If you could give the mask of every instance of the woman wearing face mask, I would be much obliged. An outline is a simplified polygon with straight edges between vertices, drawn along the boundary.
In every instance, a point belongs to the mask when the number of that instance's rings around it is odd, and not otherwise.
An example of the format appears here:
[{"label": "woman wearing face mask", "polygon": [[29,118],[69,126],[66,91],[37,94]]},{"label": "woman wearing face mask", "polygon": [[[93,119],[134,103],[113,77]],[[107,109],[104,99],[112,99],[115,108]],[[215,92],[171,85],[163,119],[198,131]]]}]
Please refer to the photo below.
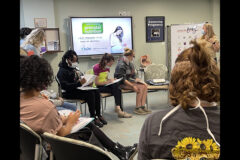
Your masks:
[{"label": "woman wearing face mask", "polygon": [[203,40],[207,41],[207,47],[211,49],[211,52],[209,52],[212,58],[214,58],[217,63],[216,52],[219,52],[220,46],[220,44],[213,30],[213,28],[211,24],[207,23],[206,22],[203,26],[202,34],[203,34],[199,40],[201,40],[199,41]]},{"label": "woman wearing face mask", "polygon": [[110,36],[111,49],[111,53],[123,53],[123,43],[122,45],[123,39],[122,41],[123,35],[123,31],[122,27],[118,26],[117,26],[115,30]]},{"label": "woman wearing face mask", "polygon": [[134,111],[134,113],[141,115],[144,115],[152,112],[145,107],[147,94],[147,84],[145,83],[140,83],[141,81],[140,79],[136,77],[135,73],[135,69],[133,64],[132,62],[134,59],[135,55],[134,51],[128,48],[125,48],[124,51],[124,55],[122,59],[120,59],[117,65],[115,70],[114,77],[120,79],[118,78],[123,78],[123,85],[120,86],[124,89],[128,89],[132,90],[136,92],[136,107]]},{"label": "woman wearing face mask", "polygon": [[95,125],[102,127],[107,124],[107,122],[100,113],[100,94],[98,90],[99,89],[93,90],[80,90],[76,88],[82,86],[86,81],[83,77],[82,79],[83,73],[81,73],[77,66],[78,64],[78,60],[76,52],[72,50],[69,50],[63,55],[62,60],[59,64],[59,70],[57,74],[57,78],[59,79],[62,89],[66,91],[62,93],[63,98],[75,99],[82,99],[86,101],[88,105],[90,114],[91,115],[89,116],[94,118]]},{"label": "woman wearing face mask", "polygon": [[115,111],[118,115],[118,117],[123,118],[131,118],[132,116],[132,115],[128,113],[123,111],[122,105],[122,101],[121,90],[119,86],[119,83],[115,83],[107,86],[104,86],[114,81],[114,79],[109,79],[108,76],[109,71],[110,73],[110,68],[114,62],[114,58],[111,54],[105,53],[98,64],[94,65],[93,70],[95,75],[97,76],[95,80],[95,83],[101,93],[110,93],[114,96],[116,107],[115,106]]},{"label": "woman wearing face mask", "polygon": [[43,54],[40,54],[40,48],[41,46],[44,42],[45,37],[44,30],[40,28],[36,28],[38,29],[34,29],[28,36],[27,34],[26,40],[22,43],[21,47],[27,51],[28,53],[33,52],[33,55],[41,56]]},{"label": "woman wearing face mask", "polygon": [[193,47],[191,47],[182,52],[179,56],[184,54],[188,57],[186,59],[184,55],[181,59],[178,59],[171,73],[171,81],[169,87],[170,101],[173,106],[163,111],[156,112],[146,119],[141,131],[139,142],[138,160],[155,159],[219,159],[220,153],[220,107],[216,105],[220,99],[220,71],[215,62],[210,56],[209,52],[211,52],[209,48],[205,47],[207,42],[201,42],[192,41]]}]

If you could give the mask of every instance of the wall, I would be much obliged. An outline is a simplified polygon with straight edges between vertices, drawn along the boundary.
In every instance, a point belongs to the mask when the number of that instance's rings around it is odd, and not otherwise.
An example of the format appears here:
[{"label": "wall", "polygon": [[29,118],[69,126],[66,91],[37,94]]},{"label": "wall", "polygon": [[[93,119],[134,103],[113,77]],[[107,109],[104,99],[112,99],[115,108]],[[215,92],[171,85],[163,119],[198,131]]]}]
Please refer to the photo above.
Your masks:
[{"label": "wall", "polygon": [[[118,16],[119,11],[125,10],[128,16],[133,16],[133,33],[134,49],[136,53],[136,61],[139,61],[140,55],[149,54],[153,63],[157,63],[166,64],[166,44],[163,42],[146,43],[145,20],[145,16],[165,16],[165,26],[173,24],[196,23],[200,23],[206,21],[213,23],[215,30],[219,38],[220,25],[219,21],[220,17],[219,6],[219,0],[147,0],[149,1],[141,0],[124,0],[120,1],[116,0],[65,0],[44,0],[49,9],[48,13],[53,15],[45,15],[45,10],[40,14],[39,9],[35,11],[35,9],[39,7],[33,6],[35,2],[30,5],[25,5],[25,2],[30,0],[23,0],[24,4],[23,6],[24,12],[25,24],[28,25],[33,17],[33,15],[41,17],[45,16],[50,18],[55,17],[55,26],[60,28],[60,36],[61,50],[66,51],[69,47],[69,35],[67,22],[69,16],[114,16]],[[43,56],[51,63],[55,74],[58,72],[58,63],[60,62],[64,52],[60,52],[56,54],[47,54]],[[88,69],[94,64],[98,62],[98,59],[83,58],[79,57],[81,71],[85,71]],[[51,88],[57,91],[57,86],[55,81]],[[113,75],[115,65],[114,63],[110,75]],[[44,2],[38,2],[39,3],[44,4]],[[53,2],[53,7],[51,6]],[[29,7],[34,7],[30,9]]]},{"label": "wall", "polygon": [[55,23],[54,8],[53,0],[21,0],[20,3],[20,15],[23,15],[24,20],[22,21],[21,19],[22,24],[23,24],[28,27],[33,28],[34,28],[34,18],[47,18],[47,27],[52,28],[50,27],[54,28],[55,27]]}]

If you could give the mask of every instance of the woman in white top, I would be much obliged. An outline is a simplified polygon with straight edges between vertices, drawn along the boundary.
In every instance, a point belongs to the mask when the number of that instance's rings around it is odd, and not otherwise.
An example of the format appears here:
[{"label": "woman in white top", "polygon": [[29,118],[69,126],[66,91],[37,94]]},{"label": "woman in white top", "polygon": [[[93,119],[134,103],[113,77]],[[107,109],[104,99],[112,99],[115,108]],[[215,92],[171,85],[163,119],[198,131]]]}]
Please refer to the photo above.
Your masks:
[{"label": "woman in white top", "polygon": [[30,52],[33,52],[34,55],[40,56],[40,48],[44,41],[45,37],[44,30],[40,28],[36,28],[38,29],[35,29],[27,36],[25,41],[22,43],[21,47],[27,51],[29,56],[30,54],[31,56]]},{"label": "woman in white top", "polygon": [[123,31],[122,27],[118,26],[117,26],[114,32],[110,35],[111,49],[111,53],[123,53],[124,50],[123,49],[122,43]]}]

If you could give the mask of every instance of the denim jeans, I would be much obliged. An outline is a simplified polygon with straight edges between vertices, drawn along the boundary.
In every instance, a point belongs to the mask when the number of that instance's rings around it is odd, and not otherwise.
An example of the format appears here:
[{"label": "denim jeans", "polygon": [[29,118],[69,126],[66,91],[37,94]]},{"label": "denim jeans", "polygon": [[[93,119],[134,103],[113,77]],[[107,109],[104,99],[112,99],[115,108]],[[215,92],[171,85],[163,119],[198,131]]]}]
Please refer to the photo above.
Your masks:
[{"label": "denim jeans", "polygon": [[68,109],[74,111],[78,110],[77,109],[77,106],[67,102],[64,102],[63,105],[59,106],[56,107],[58,111]]}]

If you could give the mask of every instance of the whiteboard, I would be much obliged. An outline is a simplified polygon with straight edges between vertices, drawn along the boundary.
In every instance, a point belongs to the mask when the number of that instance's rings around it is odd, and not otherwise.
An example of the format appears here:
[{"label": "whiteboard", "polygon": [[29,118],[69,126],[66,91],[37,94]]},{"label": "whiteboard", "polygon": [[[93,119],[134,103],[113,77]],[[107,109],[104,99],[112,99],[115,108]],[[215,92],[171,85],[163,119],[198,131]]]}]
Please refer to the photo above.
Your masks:
[{"label": "whiteboard", "polygon": [[198,24],[186,24],[172,25],[168,27],[168,33],[167,37],[169,38],[168,43],[168,47],[171,47],[167,50],[170,52],[170,60],[168,63],[172,64],[169,66],[170,70],[172,70],[175,64],[175,61],[178,55],[184,50],[192,46],[189,43],[190,41],[194,39],[199,38],[202,36],[202,28],[205,23],[200,23]]}]

